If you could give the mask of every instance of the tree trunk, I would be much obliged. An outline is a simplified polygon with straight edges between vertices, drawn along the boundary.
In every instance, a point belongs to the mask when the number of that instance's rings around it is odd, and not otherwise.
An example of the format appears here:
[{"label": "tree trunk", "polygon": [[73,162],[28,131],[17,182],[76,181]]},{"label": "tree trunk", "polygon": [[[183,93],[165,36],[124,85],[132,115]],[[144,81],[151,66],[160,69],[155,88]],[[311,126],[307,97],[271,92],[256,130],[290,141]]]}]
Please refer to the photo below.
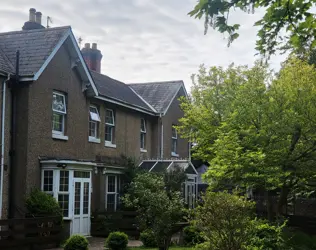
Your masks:
[{"label": "tree trunk", "polygon": [[269,191],[265,191],[265,199],[267,203],[267,216],[269,221],[273,221],[274,219],[273,203],[272,199],[271,194]]},{"label": "tree trunk", "polygon": [[167,238],[163,239],[161,243],[164,243],[159,246],[159,250],[168,250],[170,246],[171,241],[171,237],[165,237]]},{"label": "tree trunk", "polygon": [[284,206],[288,205],[287,204],[288,196],[290,189],[286,187],[282,187],[280,195],[277,206],[277,216],[281,216],[283,214],[283,210]]}]

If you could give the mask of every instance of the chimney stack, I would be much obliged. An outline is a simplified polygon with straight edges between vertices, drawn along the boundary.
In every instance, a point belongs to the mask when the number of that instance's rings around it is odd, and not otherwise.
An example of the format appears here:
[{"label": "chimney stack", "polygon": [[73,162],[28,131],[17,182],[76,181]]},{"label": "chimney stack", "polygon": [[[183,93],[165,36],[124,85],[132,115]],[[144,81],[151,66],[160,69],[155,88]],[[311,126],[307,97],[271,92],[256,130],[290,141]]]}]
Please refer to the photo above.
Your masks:
[{"label": "chimney stack", "polygon": [[41,12],[37,12],[35,13],[36,23],[37,23],[41,25],[42,13]]},{"label": "chimney stack", "polygon": [[35,22],[35,17],[36,9],[32,8],[30,8],[29,13],[29,21],[31,22]]},{"label": "chimney stack", "polygon": [[30,8],[29,11],[29,19],[26,23],[25,21],[23,28],[22,26],[22,30],[28,30],[41,29],[45,28],[45,27],[41,25],[42,13],[40,12],[36,12],[36,9],[34,8]]},{"label": "chimney stack", "polygon": [[102,56],[101,51],[97,49],[97,43],[92,43],[92,48],[90,48],[90,43],[85,43],[85,45],[82,49],[81,51],[86,63],[90,70],[96,71],[96,72],[100,73],[101,71],[101,62]]}]

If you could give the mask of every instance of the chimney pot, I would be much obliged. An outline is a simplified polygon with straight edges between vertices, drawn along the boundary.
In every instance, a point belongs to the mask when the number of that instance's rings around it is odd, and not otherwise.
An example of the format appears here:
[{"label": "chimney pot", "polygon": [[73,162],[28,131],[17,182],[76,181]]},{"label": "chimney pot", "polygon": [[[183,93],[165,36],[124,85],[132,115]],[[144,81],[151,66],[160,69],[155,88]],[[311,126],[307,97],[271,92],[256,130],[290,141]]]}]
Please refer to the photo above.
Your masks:
[{"label": "chimney pot", "polygon": [[92,43],[92,49],[95,49],[96,51],[97,47],[97,43]]},{"label": "chimney pot", "polygon": [[36,9],[34,8],[30,8],[29,11],[29,21],[31,22],[35,22],[35,17]]},{"label": "chimney pot", "polygon": [[41,12],[37,12],[35,13],[36,19],[36,23],[41,24],[42,14]]},{"label": "chimney pot", "polygon": [[85,47],[86,49],[90,49],[90,43],[85,43]]}]

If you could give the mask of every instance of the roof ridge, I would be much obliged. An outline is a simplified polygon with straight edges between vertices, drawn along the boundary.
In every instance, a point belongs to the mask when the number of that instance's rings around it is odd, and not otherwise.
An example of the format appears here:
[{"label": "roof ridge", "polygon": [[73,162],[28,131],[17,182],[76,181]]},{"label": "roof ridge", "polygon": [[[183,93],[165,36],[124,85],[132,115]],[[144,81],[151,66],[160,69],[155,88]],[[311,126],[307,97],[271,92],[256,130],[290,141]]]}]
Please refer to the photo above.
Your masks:
[{"label": "roof ridge", "polygon": [[184,83],[183,80],[170,80],[166,81],[156,81],[150,82],[134,83],[126,83],[129,85],[137,85],[152,84],[161,84],[176,83]]},{"label": "roof ridge", "polygon": [[129,85],[121,81],[116,79],[104,74],[98,72],[93,70],[89,70],[93,73],[96,73],[102,76],[108,77],[109,78],[115,81],[128,87],[127,85]]},{"label": "roof ridge", "polygon": [[28,33],[32,33],[48,31],[52,30],[67,29],[72,27],[68,25],[69,26],[62,26],[50,28],[39,29],[25,30],[14,31],[4,32],[0,33],[0,36],[5,35],[11,34]]}]

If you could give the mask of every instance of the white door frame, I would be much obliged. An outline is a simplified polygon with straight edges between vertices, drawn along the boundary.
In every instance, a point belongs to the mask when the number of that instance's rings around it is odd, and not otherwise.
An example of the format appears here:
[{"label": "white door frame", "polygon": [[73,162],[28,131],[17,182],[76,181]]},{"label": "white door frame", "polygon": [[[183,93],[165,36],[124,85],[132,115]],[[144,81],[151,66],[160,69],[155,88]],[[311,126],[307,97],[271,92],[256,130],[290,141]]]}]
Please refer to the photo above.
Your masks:
[{"label": "white door frame", "polygon": [[[72,207],[72,214],[73,222],[71,226],[71,231],[73,235],[74,230],[75,231],[73,227],[75,226],[74,219],[80,219],[79,223],[80,227],[79,232],[83,231],[82,230],[82,226],[86,218],[88,222],[88,228],[87,232],[83,232],[83,235],[88,235],[90,234],[91,224],[90,218],[91,210],[91,182],[91,175],[92,173],[90,171],[90,178],[73,177],[73,187],[72,198],[73,202]],[[75,202],[76,186],[75,188],[76,183],[80,183],[80,209],[79,214],[75,214]],[[88,213],[84,213],[84,187],[85,183],[88,183],[89,187],[88,192]],[[85,173],[87,171],[81,170]]]}]

